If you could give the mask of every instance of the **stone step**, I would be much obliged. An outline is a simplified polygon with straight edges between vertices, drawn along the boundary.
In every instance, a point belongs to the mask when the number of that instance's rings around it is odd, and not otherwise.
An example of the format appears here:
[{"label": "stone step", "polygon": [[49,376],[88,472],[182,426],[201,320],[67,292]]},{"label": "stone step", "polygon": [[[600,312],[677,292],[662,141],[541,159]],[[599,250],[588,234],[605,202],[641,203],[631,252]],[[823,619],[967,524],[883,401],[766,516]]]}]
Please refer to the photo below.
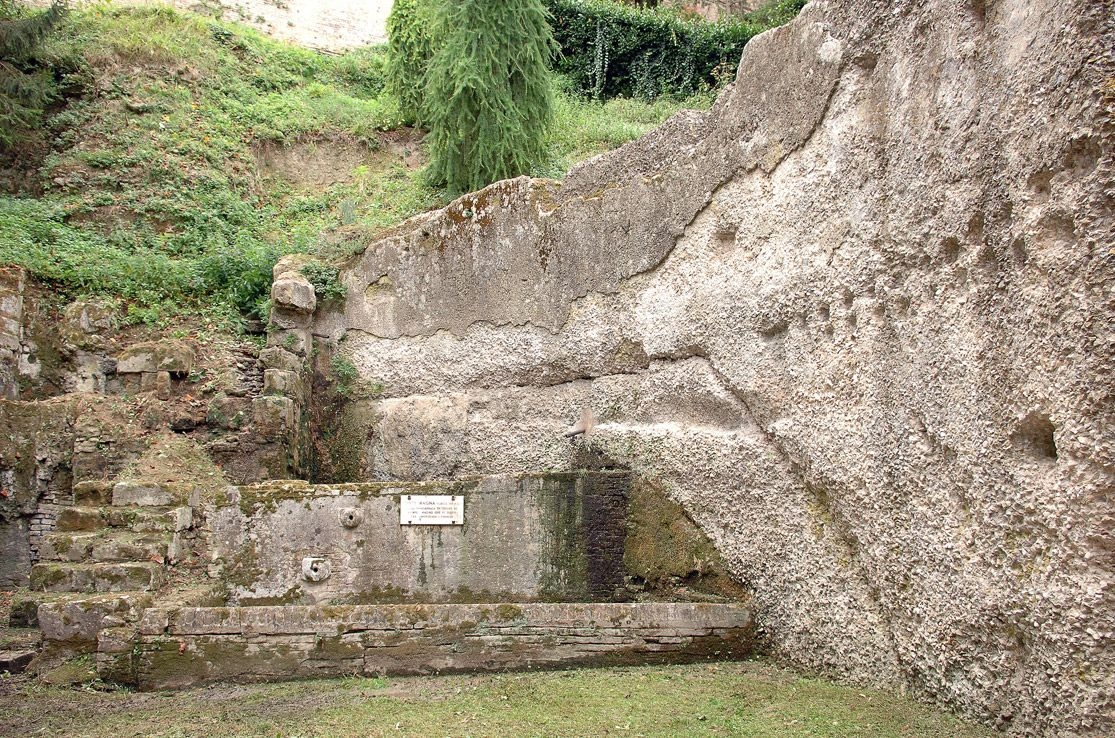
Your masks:
[{"label": "stone step", "polygon": [[87,480],[73,484],[74,505],[85,506],[111,505],[113,483],[106,480]]},{"label": "stone step", "polygon": [[75,592],[80,593],[142,591],[156,590],[166,582],[166,571],[162,564],[150,562],[94,563],[71,563],[49,562],[35,564],[32,568],[30,579],[30,589],[40,592]]},{"label": "stone step", "polygon": [[36,650],[41,641],[41,632],[36,628],[8,627],[0,627],[0,651],[13,651]]},{"label": "stone step", "polygon": [[0,673],[17,674],[22,673],[32,661],[37,654],[37,650],[31,650],[23,649],[21,650],[0,650]]},{"label": "stone step", "polygon": [[164,563],[168,552],[169,533],[135,533],[122,529],[109,528],[93,532],[67,532],[46,534],[40,548],[40,562],[90,562],[99,563],[137,561]]},{"label": "stone step", "polygon": [[38,610],[38,626],[41,631],[44,648],[54,653],[61,651],[72,652],[91,652],[95,649],[99,634],[103,629],[118,627],[135,622],[146,608],[151,606],[153,599],[151,594],[143,592],[120,592],[118,593],[66,597],[42,603]]},{"label": "stone step", "polygon": [[186,506],[174,508],[162,507],[96,507],[74,506],[61,509],[57,518],[55,531],[60,532],[90,532],[100,530],[107,527],[126,528],[136,532],[174,532],[189,529],[193,524],[193,509]]},{"label": "stone step", "polygon": [[116,482],[112,489],[111,504],[118,507],[126,506],[141,507],[161,507],[186,504],[189,500],[193,485],[173,483],[152,483],[129,481]]},{"label": "stone step", "polygon": [[406,675],[434,673],[740,659],[750,655],[756,632],[748,607],[733,603],[499,603],[483,605],[464,604],[150,608],[144,611],[136,629],[105,629],[99,634],[97,660],[100,676],[146,689],[182,688],[213,681],[258,681],[346,675]]},{"label": "stone step", "polygon": [[38,634],[38,609],[41,604],[52,602],[71,596],[65,593],[50,593],[21,590],[14,595],[10,608],[8,626],[12,629],[34,629]]}]

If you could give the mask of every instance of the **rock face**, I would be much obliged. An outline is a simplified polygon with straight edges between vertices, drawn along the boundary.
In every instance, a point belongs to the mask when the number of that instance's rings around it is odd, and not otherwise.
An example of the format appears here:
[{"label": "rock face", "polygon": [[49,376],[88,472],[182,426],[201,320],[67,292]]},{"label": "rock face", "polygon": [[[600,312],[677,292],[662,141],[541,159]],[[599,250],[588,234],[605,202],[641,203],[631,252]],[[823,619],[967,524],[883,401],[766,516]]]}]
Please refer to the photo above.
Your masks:
[{"label": "rock face", "polygon": [[[758,622],[779,656],[854,681],[899,686],[1019,735],[1113,735],[1115,441],[1115,256],[1112,252],[1112,3],[1053,0],[874,2],[817,0],[792,23],[750,43],[735,83],[708,114],[682,114],[640,141],[578,167],[563,184],[523,179],[502,182],[415,220],[367,247],[344,274],[349,294],[343,310],[318,309],[314,331],[320,341],[336,341],[365,378],[383,386],[383,399],[364,400],[366,478],[381,479],[573,468],[592,455],[661,483],[711,537],[742,584],[754,590]],[[587,408],[597,423],[584,438],[563,435]]]}]

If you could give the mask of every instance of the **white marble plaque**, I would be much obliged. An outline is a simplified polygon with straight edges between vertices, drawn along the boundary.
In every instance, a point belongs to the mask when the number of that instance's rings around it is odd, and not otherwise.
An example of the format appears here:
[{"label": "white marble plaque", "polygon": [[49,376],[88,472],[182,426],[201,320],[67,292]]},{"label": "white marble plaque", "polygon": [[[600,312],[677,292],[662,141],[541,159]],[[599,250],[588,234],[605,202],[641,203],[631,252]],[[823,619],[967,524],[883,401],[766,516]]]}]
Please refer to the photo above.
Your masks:
[{"label": "white marble plaque", "polygon": [[400,495],[400,525],[464,525],[464,497],[460,495]]}]

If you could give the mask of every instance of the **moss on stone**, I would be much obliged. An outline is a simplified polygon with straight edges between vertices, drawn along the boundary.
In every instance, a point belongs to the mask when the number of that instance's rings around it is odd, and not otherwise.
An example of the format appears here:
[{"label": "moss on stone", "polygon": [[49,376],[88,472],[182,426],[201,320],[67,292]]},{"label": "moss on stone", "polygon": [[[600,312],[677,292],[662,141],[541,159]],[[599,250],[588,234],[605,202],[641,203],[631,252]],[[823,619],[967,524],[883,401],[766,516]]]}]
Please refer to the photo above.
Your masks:
[{"label": "moss on stone", "polygon": [[732,579],[717,549],[704,533],[686,514],[681,505],[670,499],[663,487],[646,479],[636,479],[631,488],[629,503],[628,532],[625,542],[624,564],[629,574],[641,578],[653,589],[665,594],[681,585],[700,592],[737,599],[745,599],[750,595],[744,587]]},{"label": "moss on stone", "polygon": [[581,599],[587,596],[588,578],[581,495],[576,482],[578,475],[566,473],[536,475],[538,482],[538,498],[544,535],[542,541],[542,571],[539,581],[539,593],[542,598],[557,601]]}]

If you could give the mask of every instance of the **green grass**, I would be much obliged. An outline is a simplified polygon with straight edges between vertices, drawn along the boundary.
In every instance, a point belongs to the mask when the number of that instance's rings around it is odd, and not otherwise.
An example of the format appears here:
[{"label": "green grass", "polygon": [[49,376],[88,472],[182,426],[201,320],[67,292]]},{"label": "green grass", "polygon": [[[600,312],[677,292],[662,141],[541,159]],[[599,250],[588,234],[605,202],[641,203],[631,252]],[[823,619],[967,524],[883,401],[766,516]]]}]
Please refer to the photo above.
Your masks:
[{"label": "green grass", "polygon": [[[164,323],[174,316],[201,313],[227,327],[264,310],[272,265],[283,253],[308,252],[333,260],[347,255],[341,226],[359,225],[365,233],[389,228],[415,214],[446,203],[445,193],[425,185],[420,167],[392,160],[382,150],[388,133],[403,123],[396,99],[384,91],[384,50],[374,47],[332,57],[273,40],[245,27],[163,7],[122,8],[98,4],[70,15],[51,41],[47,56],[66,74],[67,103],[48,114],[37,145],[46,152],[24,178],[22,196],[0,196],[0,263],[19,263],[63,294],[101,293],[123,298],[133,321]],[[559,178],[575,162],[638,137],[687,104],[707,105],[712,100],[595,103],[559,93],[554,129],[548,141],[552,157],[533,174]],[[361,146],[372,163],[350,166],[338,180],[318,187],[262,169],[258,152],[261,146]],[[420,132],[408,134],[420,149]]]},{"label": "green grass", "polygon": [[247,736],[293,737],[444,736],[524,737],[531,736],[717,736],[787,738],[939,738],[989,737],[997,734],[905,699],[870,690],[838,686],[824,680],[804,678],[762,663],[648,667],[540,673],[391,679],[350,679],[250,686],[219,686],[171,694],[99,693],[48,688],[26,684],[5,690],[0,681],[0,735],[24,735],[208,737]]}]

